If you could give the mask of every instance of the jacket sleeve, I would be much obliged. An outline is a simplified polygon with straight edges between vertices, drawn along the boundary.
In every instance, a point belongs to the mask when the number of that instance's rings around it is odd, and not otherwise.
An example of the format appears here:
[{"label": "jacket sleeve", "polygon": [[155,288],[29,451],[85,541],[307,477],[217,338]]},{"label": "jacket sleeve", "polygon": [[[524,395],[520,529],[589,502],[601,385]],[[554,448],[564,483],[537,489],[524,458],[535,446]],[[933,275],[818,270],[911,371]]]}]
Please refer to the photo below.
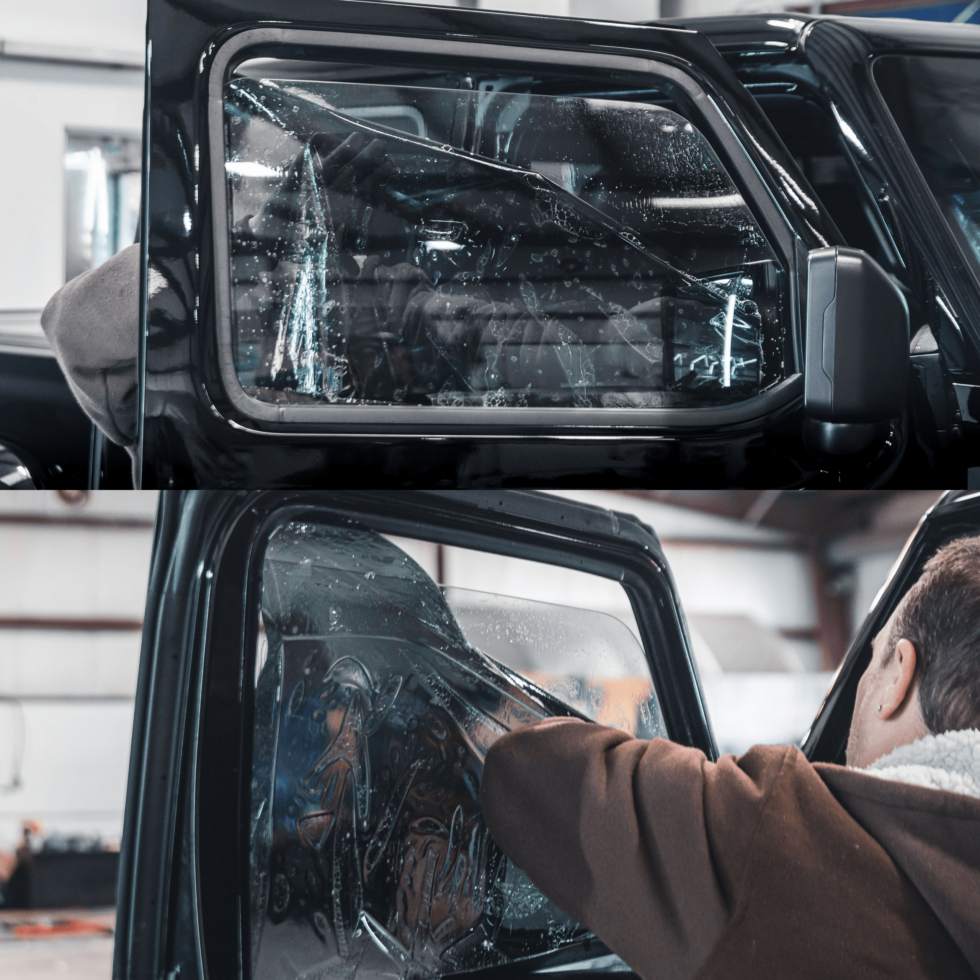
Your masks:
[{"label": "jacket sleeve", "polygon": [[660,739],[644,742],[614,729],[570,719],[553,719],[504,736],[487,753],[480,796],[488,827],[501,848],[550,899],[590,929],[646,980],[690,977],[706,959],[726,925],[730,909],[712,855],[705,823],[705,788],[713,768],[701,752]]}]

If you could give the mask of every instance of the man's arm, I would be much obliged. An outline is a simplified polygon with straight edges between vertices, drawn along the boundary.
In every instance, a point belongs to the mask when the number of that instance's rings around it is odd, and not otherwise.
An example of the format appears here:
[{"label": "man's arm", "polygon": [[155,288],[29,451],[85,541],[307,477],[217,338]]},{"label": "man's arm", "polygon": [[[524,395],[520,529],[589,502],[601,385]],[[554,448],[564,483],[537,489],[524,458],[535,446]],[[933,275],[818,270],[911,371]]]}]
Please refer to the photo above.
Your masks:
[{"label": "man's arm", "polygon": [[593,931],[645,979],[690,977],[707,957],[724,928],[730,913],[716,871],[705,825],[704,798],[707,771],[713,768],[701,752],[663,740],[643,741],[613,729],[569,719],[555,719],[504,736],[487,752],[480,798],[489,829],[500,846],[549,898]]}]

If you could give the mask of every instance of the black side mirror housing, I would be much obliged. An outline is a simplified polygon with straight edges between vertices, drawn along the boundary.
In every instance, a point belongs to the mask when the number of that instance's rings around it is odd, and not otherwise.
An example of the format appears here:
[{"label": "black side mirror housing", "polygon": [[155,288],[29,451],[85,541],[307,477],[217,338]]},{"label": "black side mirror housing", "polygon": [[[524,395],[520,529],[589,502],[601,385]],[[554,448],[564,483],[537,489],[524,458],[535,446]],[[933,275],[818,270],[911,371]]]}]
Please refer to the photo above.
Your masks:
[{"label": "black side mirror housing", "polygon": [[35,489],[36,485],[30,469],[25,461],[13,450],[4,445],[0,444],[0,490],[7,489]]},{"label": "black side mirror housing", "polygon": [[909,309],[901,291],[872,257],[860,250],[836,246],[810,251],[808,262],[805,381],[806,438],[816,451],[832,456],[851,455],[863,451],[880,436],[886,423],[904,412],[909,369]]}]

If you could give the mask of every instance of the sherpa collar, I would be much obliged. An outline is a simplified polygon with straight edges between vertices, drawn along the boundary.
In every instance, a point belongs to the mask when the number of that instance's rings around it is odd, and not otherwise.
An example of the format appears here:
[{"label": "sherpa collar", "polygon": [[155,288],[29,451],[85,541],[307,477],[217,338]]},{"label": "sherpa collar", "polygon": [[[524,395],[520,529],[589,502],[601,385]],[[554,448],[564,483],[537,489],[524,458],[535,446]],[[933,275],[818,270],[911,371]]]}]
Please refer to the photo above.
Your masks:
[{"label": "sherpa collar", "polygon": [[901,746],[877,760],[863,771],[880,778],[963,794],[980,799],[980,730],[969,729],[928,735],[912,743]]}]

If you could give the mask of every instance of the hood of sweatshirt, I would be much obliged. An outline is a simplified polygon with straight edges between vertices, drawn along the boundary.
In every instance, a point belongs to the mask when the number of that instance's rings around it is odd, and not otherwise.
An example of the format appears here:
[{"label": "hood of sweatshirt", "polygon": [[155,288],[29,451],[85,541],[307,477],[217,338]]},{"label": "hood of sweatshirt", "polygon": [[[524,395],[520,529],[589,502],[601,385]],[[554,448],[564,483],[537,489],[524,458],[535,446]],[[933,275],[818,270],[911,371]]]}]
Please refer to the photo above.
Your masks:
[{"label": "hood of sweatshirt", "polygon": [[980,976],[980,731],[973,730],[931,735],[895,750],[863,771],[819,763],[815,767],[839,803],[881,845],[922,894],[974,970]]},{"label": "hood of sweatshirt", "polygon": [[111,441],[128,448],[134,445],[137,435],[137,352],[139,332],[139,245],[131,245],[96,268],[83,273],[68,283],[51,298],[42,314],[42,326],[70,387],[83,410]]}]

